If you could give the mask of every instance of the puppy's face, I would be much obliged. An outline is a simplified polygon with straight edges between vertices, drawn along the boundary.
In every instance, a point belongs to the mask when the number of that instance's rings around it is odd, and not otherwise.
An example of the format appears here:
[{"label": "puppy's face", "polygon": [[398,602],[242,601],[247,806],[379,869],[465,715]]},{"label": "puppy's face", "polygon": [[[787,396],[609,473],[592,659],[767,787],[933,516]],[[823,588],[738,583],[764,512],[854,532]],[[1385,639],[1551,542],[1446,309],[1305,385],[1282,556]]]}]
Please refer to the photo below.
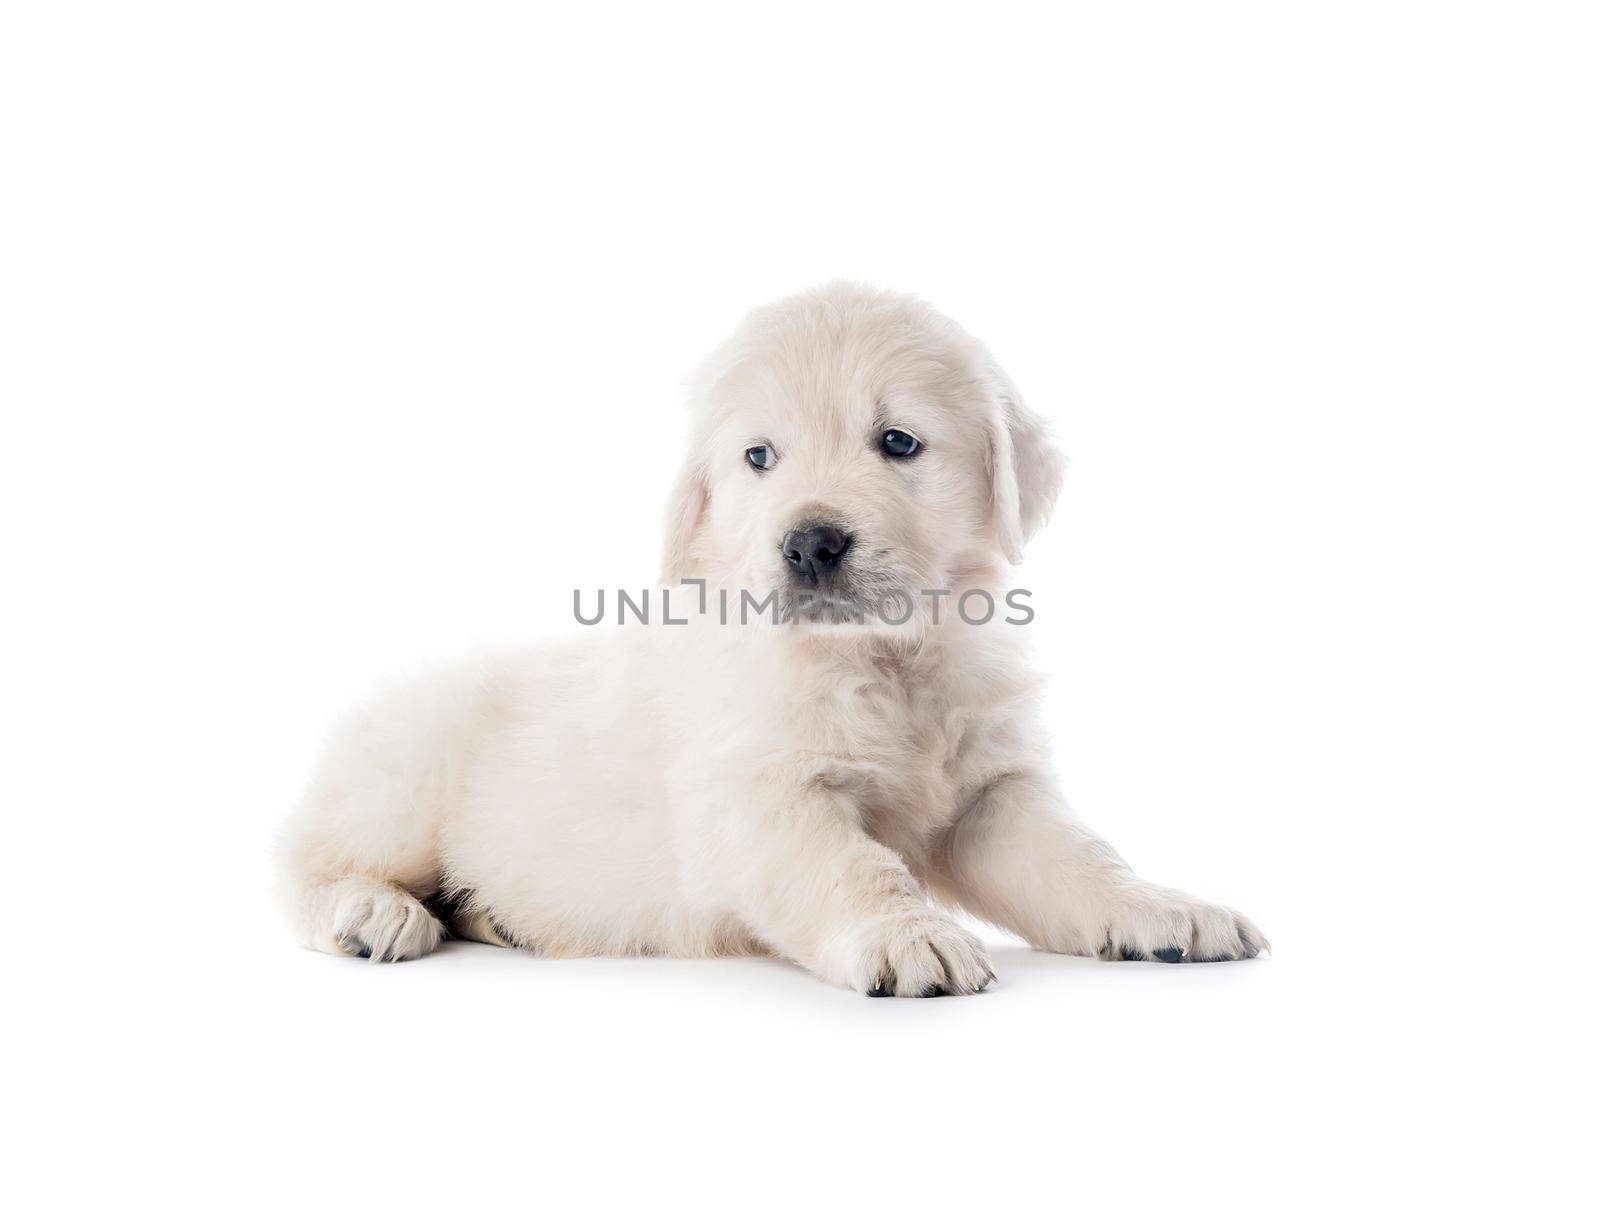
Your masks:
[{"label": "puppy's face", "polygon": [[912,299],[851,286],[830,286],[756,311],[706,365],[695,388],[695,442],[669,508],[665,580],[701,576],[778,597],[782,617],[870,626],[927,610],[924,591],[955,590],[990,581],[1001,559],[1017,560],[1031,531],[1043,523],[1059,484],[1061,460],[981,345],[955,325]]}]

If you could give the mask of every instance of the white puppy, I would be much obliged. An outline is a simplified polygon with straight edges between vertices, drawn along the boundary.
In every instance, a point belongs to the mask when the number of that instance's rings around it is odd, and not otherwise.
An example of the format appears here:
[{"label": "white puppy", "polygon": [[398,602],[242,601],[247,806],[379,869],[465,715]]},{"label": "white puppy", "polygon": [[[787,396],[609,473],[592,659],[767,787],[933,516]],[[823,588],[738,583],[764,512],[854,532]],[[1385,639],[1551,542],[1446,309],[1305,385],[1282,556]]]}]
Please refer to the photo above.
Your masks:
[{"label": "white puppy", "polygon": [[704,366],[693,387],[694,438],[668,507],[664,576],[649,623],[581,629],[573,640],[485,656],[381,692],[339,726],[281,848],[281,892],[297,934],[315,948],[393,961],[427,954],[449,933],[554,955],[778,953],[839,987],[906,996],[977,992],[994,977],[982,945],[929,901],[938,900],[1011,931],[1045,950],[1115,959],[1218,960],[1253,957],[1268,943],[1241,914],[1141,880],[1065,807],[1046,756],[1019,606],[1005,604],[1004,570],[1049,516],[1063,460],[981,343],[923,304],[900,295],[836,284],[756,310]]}]

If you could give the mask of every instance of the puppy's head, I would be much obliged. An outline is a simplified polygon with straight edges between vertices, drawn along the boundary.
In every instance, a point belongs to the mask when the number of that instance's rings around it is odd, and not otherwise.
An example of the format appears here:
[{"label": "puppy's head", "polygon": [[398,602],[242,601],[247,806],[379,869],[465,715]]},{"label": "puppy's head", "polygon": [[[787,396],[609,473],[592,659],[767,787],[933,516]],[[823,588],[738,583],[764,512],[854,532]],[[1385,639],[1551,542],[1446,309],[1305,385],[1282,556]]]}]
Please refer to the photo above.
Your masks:
[{"label": "puppy's head", "polygon": [[1064,459],[983,346],[959,327],[912,297],[835,283],[756,310],[704,364],[692,384],[692,449],[677,479],[667,516],[663,578],[668,583],[695,576],[778,596],[783,614],[877,625],[877,615],[903,612],[902,600],[923,600],[922,591],[967,588],[992,582],[1001,561],[1019,562],[1025,544],[1047,519],[1059,488]]}]

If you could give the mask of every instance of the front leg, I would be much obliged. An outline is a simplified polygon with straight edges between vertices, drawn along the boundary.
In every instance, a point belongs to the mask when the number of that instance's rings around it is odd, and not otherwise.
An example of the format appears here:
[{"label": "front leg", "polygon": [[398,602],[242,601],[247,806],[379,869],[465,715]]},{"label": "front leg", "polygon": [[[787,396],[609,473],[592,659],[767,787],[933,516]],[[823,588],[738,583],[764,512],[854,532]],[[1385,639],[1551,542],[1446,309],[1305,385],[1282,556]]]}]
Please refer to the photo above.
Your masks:
[{"label": "front leg", "polygon": [[1112,960],[1223,961],[1253,957],[1270,946],[1259,930],[1242,914],[1139,879],[1108,843],[1076,821],[1045,780],[1028,773],[996,780],[950,830],[929,875],[930,885],[941,895],[975,915],[1017,934],[1039,948]]},{"label": "front leg", "polygon": [[898,854],[867,836],[858,823],[851,799],[830,787],[795,783],[776,789],[770,781],[729,804],[714,827],[715,841],[704,863],[741,920],[770,948],[833,984],[879,996],[926,996],[976,993],[994,979],[994,971],[980,942],[932,906]]}]

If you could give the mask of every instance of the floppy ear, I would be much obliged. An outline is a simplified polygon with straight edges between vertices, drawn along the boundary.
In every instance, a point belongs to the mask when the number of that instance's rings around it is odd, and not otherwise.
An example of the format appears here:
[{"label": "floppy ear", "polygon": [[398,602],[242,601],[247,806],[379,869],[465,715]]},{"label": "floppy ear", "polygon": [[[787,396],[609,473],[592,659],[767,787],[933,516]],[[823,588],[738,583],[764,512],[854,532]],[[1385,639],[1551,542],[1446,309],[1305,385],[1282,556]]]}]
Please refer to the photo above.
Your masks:
[{"label": "floppy ear", "polygon": [[663,584],[674,585],[693,573],[697,560],[694,546],[709,499],[709,485],[704,466],[692,454],[680,470],[670,493],[665,514],[661,577]]},{"label": "floppy ear", "polygon": [[1021,563],[1024,546],[1044,526],[1054,506],[1062,481],[1066,459],[1052,441],[1047,423],[1023,403],[1012,383],[997,373],[994,407],[991,416],[991,489],[992,523],[1001,547],[1011,564]]}]

